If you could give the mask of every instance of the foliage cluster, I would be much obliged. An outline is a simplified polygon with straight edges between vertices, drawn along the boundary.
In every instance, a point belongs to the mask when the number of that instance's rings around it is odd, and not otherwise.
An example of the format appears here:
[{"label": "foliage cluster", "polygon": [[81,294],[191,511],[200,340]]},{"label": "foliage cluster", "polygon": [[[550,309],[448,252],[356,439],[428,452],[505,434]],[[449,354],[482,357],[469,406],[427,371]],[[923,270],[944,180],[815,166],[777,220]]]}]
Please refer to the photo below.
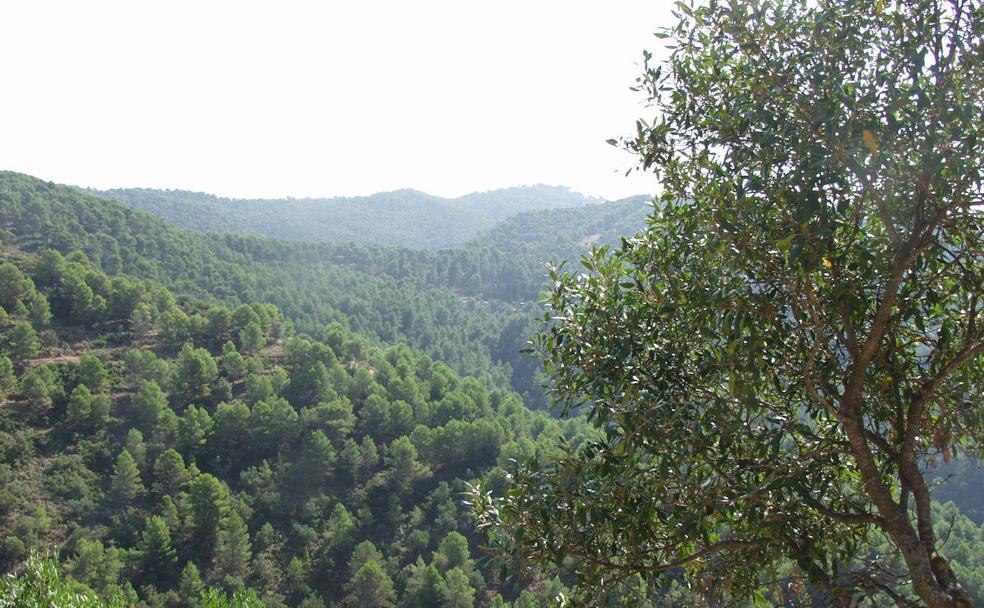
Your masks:
[{"label": "foliage cluster", "polygon": [[[659,208],[641,232],[617,250],[599,249],[583,260],[586,274],[555,273],[538,348],[566,406],[583,406],[605,437],[552,462],[519,471],[517,487],[500,501],[477,495],[485,522],[506,554],[536,562],[575,558],[584,589],[603,593],[612,582],[682,572],[689,584],[739,601],[763,596],[774,579],[787,581],[782,600],[848,607],[872,597],[902,606],[966,606],[972,600],[949,561],[928,481],[932,467],[959,454],[977,460],[984,444],[984,324],[981,317],[984,282],[984,181],[981,148],[984,102],[984,7],[977,1],[730,2],[710,0],[699,5],[677,2],[678,24],[661,32],[674,49],[667,63],[648,66],[638,85],[656,112],[626,144],[660,180],[664,189]],[[868,550],[882,540],[889,551]]]}]

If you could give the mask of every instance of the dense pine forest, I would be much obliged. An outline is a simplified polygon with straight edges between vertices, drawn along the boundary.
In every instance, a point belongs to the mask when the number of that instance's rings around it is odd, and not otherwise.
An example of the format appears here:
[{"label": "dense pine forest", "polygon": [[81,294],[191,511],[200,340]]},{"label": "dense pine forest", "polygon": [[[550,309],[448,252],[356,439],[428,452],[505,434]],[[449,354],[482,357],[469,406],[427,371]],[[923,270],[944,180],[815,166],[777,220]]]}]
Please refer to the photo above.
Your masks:
[{"label": "dense pine forest", "polygon": [[[81,240],[79,248],[35,238],[69,219],[62,208],[48,203],[49,186],[20,176],[4,183],[3,200],[2,328],[4,355],[0,362],[3,402],[2,568],[12,570],[34,551],[47,551],[63,564],[61,577],[122,605],[197,605],[207,587],[215,595],[246,587],[266,605],[506,605],[502,595],[522,606],[542,605],[565,589],[554,577],[512,585],[499,580],[495,569],[479,561],[478,540],[461,499],[465,480],[505,485],[509,462],[580,442],[593,431],[586,425],[530,411],[513,392],[458,374],[419,351],[366,339],[333,320],[320,327],[318,340],[301,333],[273,304],[224,305],[171,291],[157,282],[117,271],[136,267],[168,277],[168,267],[145,253],[147,242],[135,229],[150,219],[116,208],[116,220],[80,213],[76,218],[96,233],[135,237],[134,249],[121,249],[116,273],[110,277],[85,254],[87,232],[63,233],[62,238]],[[57,189],[62,205],[98,210],[100,202]]]},{"label": "dense pine forest", "polygon": [[[83,191],[8,172],[0,176],[0,568],[14,575],[0,583],[0,595],[27,597],[35,588],[75,596],[82,606],[428,606],[545,608],[571,596],[576,559],[533,570],[488,559],[466,501],[470,487],[506,493],[515,464],[575,451],[602,435],[584,418],[559,419],[548,410],[538,361],[520,354],[534,328],[549,261],[571,265],[590,247],[619,247],[652,210],[645,198],[518,213],[456,246],[438,250],[358,243],[280,241],[261,236],[191,232],[168,223],[181,221],[155,207],[163,219]],[[944,483],[939,494],[957,502],[937,506],[954,567],[975,598],[984,597],[984,533],[980,511],[980,472],[958,460],[960,485]],[[715,605],[710,598],[672,578],[661,587],[637,579],[602,598],[605,605],[623,606],[647,597],[645,606]],[[195,226],[224,233],[237,231],[236,224]],[[783,605],[779,591],[761,602]],[[141,191],[149,201],[161,193]]]},{"label": "dense pine forest", "polygon": [[[171,285],[177,292],[231,304],[265,301],[277,305],[299,330],[316,336],[328,323],[337,322],[377,343],[404,342],[450,365],[455,371],[510,386],[540,408],[546,405],[532,360],[519,354],[531,329],[535,300],[546,277],[546,260],[572,260],[594,241],[616,242],[628,218],[644,217],[647,206],[642,198],[570,210],[572,221],[557,212],[519,214],[465,248],[436,252],[359,244],[303,244],[237,235],[206,235],[183,231],[151,216],[69,188],[6,172],[0,178],[11,191],[29,193],[7,197],[3,211],[4,225],[17,219],[16,241],[26,247],[52,247],[66,252],[81,251],[108,273],[125,272]],[[534,240],[523,238],[526,231],[542,231],[556,225],[562,238]]]}]

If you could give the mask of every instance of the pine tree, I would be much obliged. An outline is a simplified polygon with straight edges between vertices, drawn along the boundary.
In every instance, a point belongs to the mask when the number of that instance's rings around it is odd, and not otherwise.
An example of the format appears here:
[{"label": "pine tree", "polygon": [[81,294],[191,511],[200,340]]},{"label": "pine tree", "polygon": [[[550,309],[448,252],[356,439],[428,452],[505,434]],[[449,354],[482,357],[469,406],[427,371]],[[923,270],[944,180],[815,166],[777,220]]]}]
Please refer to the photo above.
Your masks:
[{"label": "pine tree", "polygon": [[208,394],[210,385],[218,376],[218,366],[208,351],[202,348],[195,348],[186,343],[182,348],[176,362],[176,366],[172,378],[172,385],[174,392],[189,401],[194,400]]},{"label": "pine tree", "polygon": [[74,426],[79,426],[85,424],[89,419],[91,415],[92,397],[90,390],[85,384],[81,384],[72,391],[66,412],[66,419],[68,423]]},{"label": "pine tree", "polygon": [[222,360],[222,366],[227,375],[234,380],[242,377],[245,372],[245,361],[241,354],[237,351],[236,347],[232,341],[227,341],[223,347]]},{"label": "pine tree", "polygon": [[90,427],[95,430],[103,428],[109,420],[112,404],[109,395],[102,393],[93,396],[90,406],[90,415],[89,419]]},{"label": "pine tree", "polygon": [[251,353],[255,352],[261,349],[265,342],[261,326],[256,322],[250,322],[239,334],[240,344],[244,352]]},{"label": "pine tree", "polygon": [[136,421],[144,431],[150,431],[156,426],[164,410],[169,408],[166,396],[155,381],[145,380],[140,382],[137,392],[132,401]]},{"label": "pine tree", "polygon": [[231,511],[222,520],[217,535],[214,559],[216,571],[222,579],[233,586],[242,583],[247,576],[252,555],[250,538],[246,524],[236,511]]},{"label": "pine tree", "polygon": [[377,560],[369,560],[364,563],[353,575],[346,585],[347,594],[343,601],[343,605],[348,608],[395,608],[396,595],[392,580]]},{"label": "pine tree", "polygon": [[0,355],[0,401],[13,391],[16,385],[16,377],[13,364],[7,356]]},{"label": "pine tree", "polygon": [[29,294],[33,289],[33,285],[29,279],[15,266],[8,262],[0,264],[0,307],[2,307],[8,312],[12,311],[16,303]]},{"label": "pine tree", "polygon": [[357,545],[353,551],[348,563],[349,574],[353,576],[365,563],[372,561],[382,561],[382,555],[374,544],[370,540],[365,540]]},{"label": "pine tree", "polygon": [[422,559],[418,558],[417,562],[411,568],[411,572],[404,595],[402,605],[408,608],[428,608],[442,605],[449,592],[444,579],[436,568],[432,565],[425,565]]},{"label": "pine tree", "polygon": [[143,533],[137,547],[142,571],[148,575],[152,581],[159,583],[168,581],[173,574],[177,561],[177,555],[171,541],[170,531],[166,522],[163,517],[154,515],[147,519]]},{"label": "pine tree", "polygon": [[142,303],[137,306],[131,314],[129,320],[131,330],[136,340],[142,340],[147,338],[153,329],[154,325],[154,312],[150,305]]},{"label": "pine tree", "polygon": [[178,586],[178,591],[185,604],[190,607],[195,608],[201,605],[200,599],[204,589],[204,585],[202,581],[200,571],[194,563],[189,560],[186,564],[181,574]]},{"label": "pine tree", "polygon": [[41,350],[41,343],[34,328],[28,322],[19,322],[10,333],[8,350],[15,359],[21,362],[38,357]]},{"label": "pine tree", "polygon": [[189,405],[181,416],[178,426],[178,442],[179,448],[186,453],[195,453],[204,446],[208,437],[212,433],[213,421],[205,408],[200,408],[194,405]]},{"label": "pine tree", "polygon": [[160,508],[159,510],[162,517],[170,530],[178,530],[181,523],[181,518],[177,506],[171,496],[165,495],[160,502]]},{"label": "pine tree", "polygon": [[455,567],[448,571],[445,575],[446,585],[446,589],[442,604],[443,608],[473,608],[474,604],[475,590],[471,585],[469,581],[469,577],[462,569]]},{"label": "pine tree", "polygon": [[404,436],[392,442],[389,446],[386,462],[388,469],[387,474],[393,487],[395,487],[398,493],[403,494],[407,492],[415,481],[429,477],[431,472],[428,467],[417,460],[417,451],[408,437]]},{"label": "pine tree", "polygon": [[219,525],[225,515],[229,510],[229,492],[223,483],[210,474],[202,473],[193,479],[188,485],[189,503],[189,516],[193,549],[200,558],[212,557]]},{"label": "pine tree", "polygon": [[92,391],[97,392],[102,389],[108,377],[108,374],[104,364],[99,358],[89,354],[84,354],[79,357],[78,370],[80,382],[85,385]]},{"label": "pine tree", "polygon": [[155,461],[153,468],[155,480],[152,487],[154,493],[160,496],[176,496],[189,478],[182,456],[176,450],[169,448],[162,453]]},{"label": "pine tree", "polygon": [[471,558],[467,539],[457,531],[452,531],[443,539],[433,557],[433,564],[441,571],[445,573],[454,568],[459,568],[469,574],[474,571],[474,560]]},{"label": "pine tree", "polygon": [[58,389],[54,385],[54,380],[45,373],[43,366],[29,371],[21,377],[20,382],[19,392],[30,404],[36,410],[43,411],[51,407],[53,402],[53,394]]},{"label": "pine tree", "polygon": [[136,462],[130,453],[124,449],[116,460],[110,484],[109,495],[110,500],[117,505],[122,506],[129,505],[132,501],[141,496],[145,491]]},{"label": "pine tree", "polygon": [[28,321],[36,328],[41,328],[45,327],[51,322],[52,316],[49,303],[46,297],[41,292],[34,292],[28,299],[26,305],[28,312]]},{"label": "pine tree", "polygon": [[333,550],[344,551],[348,549],[356,538],[357,524],[345,505],[340,502],[334,506],[332,513],[325,526],[324,535],[328,546]]}]

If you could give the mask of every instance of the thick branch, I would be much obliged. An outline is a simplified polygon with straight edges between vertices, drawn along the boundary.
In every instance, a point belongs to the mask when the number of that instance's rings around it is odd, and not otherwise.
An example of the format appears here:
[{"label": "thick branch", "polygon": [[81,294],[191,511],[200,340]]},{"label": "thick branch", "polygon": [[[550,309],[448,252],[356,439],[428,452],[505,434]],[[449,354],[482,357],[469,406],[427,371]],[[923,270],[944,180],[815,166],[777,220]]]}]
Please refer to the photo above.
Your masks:
[{"label": "thick branch", "polygon": [[875,204],[878,216],[885,228],[887,235],[893,243],[900,244],[902,240],[896,229],[887,204],[884,199],[871,182],[868,173],[852,158],[847,158],[847,165],[861,183],[864,189],[865,193],[871,197]]}]

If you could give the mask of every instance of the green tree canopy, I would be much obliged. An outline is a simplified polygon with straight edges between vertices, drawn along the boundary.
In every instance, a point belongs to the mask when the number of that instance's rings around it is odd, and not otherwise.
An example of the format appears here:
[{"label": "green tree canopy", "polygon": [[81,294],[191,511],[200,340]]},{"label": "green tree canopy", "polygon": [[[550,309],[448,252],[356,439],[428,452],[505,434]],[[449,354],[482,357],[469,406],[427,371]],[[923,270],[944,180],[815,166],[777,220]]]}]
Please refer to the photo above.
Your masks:
[{"label": "green tree canopy", "polygon": [[136,462],[131,454],[127,450],[123,450],[117,457],[110,482],[109,497],[117,506],[125,506],[144,493],[144,489]]},{"label": "green tree canopy", "polygon": [[41,348],[41,343],[36,332],[29,322],[20,322],[14,326],[10,333],[8,341],[8,348],[11,355],[16,359],[23,362],[24,361],[35,358],[40,354]]},{"label": "green tree canopy", "polygon": [[156,494],[163,496],[176,496],[187,482],[189,478],[182,456],[176,450],[169,448],[162,453],[155,461],[153,467],[154,478],[153,489]]},{"label": "green tree canopy", "polygon": [[202,348],[195,348],[186,343],[181,349],[171,381],[175,393],[188,400],[192,400],[206,395],[212,382],[218,377],[218,368],[217,364],[208,351]]},{"label": "green tree canopy", "polygon": [[26,297],[33,291],[34,286],[30,279],[25,276],[19,268],[8,262],[0,264],[0,307],[4,308],[8,313],[12,312],[17,302]]},{"label": "green tree canopy", "polygon": [[371,559],[364,563],[353,575],[346,586],[347,594],[344,599],[343,605],[350,608],[391,608],[395,606],[396,595],[392,580],[377,560]]},{"label": "green tree canopy", "polygon": [[229,492],[226,486],[218,479],[212,475],[203,472],[188,483],[188,506],[192,538],[192,542],[199,556],[211,556],[215,543],[220,523],[229,511]]},{"label": "green tree canopy", "polygon": [[58,562],[54,559],[34,555],[27,563],[23,573],[19,576],[8,574],[0,578],[0,608],[15,608],[41,606],[56,608],[121,608],[126,604],[122,601],[106,602],[89,589],[81,589],[63,578]]},{"label": "green tree canopy", "polygon": [[234,582],[242,586],[248,573],[250,561],[252,555],[249,533],[245,522],[235,511],[231,511],[222,519],[216,536],[215,563],[215,568],[226,582]]},{"label": "green tree canopy", "polygon": [[80,356],[78,367],[79,379],[84,384],[91,390],[97,392],[102,389],[108,378],[108,373],[105,366],[99,358],[87,353]]},{"label": "green tree canopy", "polygon": [[[660,34],[671,39],[674,49],[668,63],[648,67],[639,84],[657,113],[627,144],[656,175],[664,190],[646,229],[616,251],[599,250],[584,260],[586,274],[554,273],[544,330],[535,341],[563,403],[584,408],[605,437],[550,463],[517,472],[517,486],[501,504],[479,496],[480,511],[510,554],[542,563],[573,557],[585,590],[640,575],[649,581],[672,570],[709,594],[749,598],[792,563],[807,601],[843,606],[872,594],[904,603],[904,585],[929,607],[962,606],[968,601],[944,555],[948,549],[935,534],[925,470],[932,458],[946,460],[957,448],[979,455],[984,432],[982,421],[984,235],[982,162],[984,9],[978,1],[895,0],[724,2],[710,0],[695,8],[678,2],[679,24]],[[902,576],[894,577],[863,549],[874,533],[883,534],[903,559]]]},{"label": "green tree canopy", "polygon": [[70,424],[77,425],[87,421],[91,415],[92,395],[88,387],[84,384],[80,384],[71,393],[66,413],[67,420]]},{"label": "green tree canopy", "polygon": [[140,566],[143,572],[147,573],[151,581],[159,582],[169,580],[173,574],[177,561],[177,554],[172,545],[170,531],[164,519],[159,516],[151,516],[146,520],[146,524],[137,547]]},{"label": "green tree canopy", "polygon": [[4,398],[13,390],[16,385],[16,376],[13,364],[7,356],[0,355],[0,399]]},{"label": "green tree canopy", "polygon": [[132,403],[136,420],[140,423],[141,429],[152,430],[156,425],[165,411],[169,409],[166,396],[155,381],[149,380],[141,381]]}]

